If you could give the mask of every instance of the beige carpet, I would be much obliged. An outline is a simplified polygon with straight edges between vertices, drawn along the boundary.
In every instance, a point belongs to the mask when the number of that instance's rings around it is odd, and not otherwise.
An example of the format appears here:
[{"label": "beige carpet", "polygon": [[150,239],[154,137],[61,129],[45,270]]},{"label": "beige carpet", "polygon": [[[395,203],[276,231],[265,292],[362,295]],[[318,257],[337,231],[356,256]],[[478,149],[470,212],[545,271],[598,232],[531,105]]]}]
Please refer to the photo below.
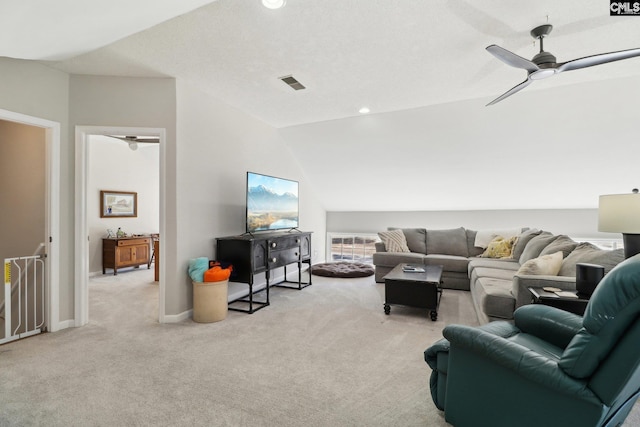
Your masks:
[{"label": "beige carpet", "polygon": [[475,324],[469,293],[445,290],[438,322],[430,321],[427,314],[415,309],[392,307],[391,316],[383,315],[383,285],[375,284],[373,277],[350,279],[313,278],[314,285],[303,290],[272,288],[272,305],[251,315],[231,311],[222,323],[198,324],[188,320],[178,324],[162,325],[157,323],[157,286],[152,281],[152,271],[144,269],[94,278],[90,284],[90,325],[42,335],[0,346],[0,426],[192,426],[448,426],[432,404],[428,389],[429,370],[423,359],[423,350],[440,336],[440,330],[448,323]]}]

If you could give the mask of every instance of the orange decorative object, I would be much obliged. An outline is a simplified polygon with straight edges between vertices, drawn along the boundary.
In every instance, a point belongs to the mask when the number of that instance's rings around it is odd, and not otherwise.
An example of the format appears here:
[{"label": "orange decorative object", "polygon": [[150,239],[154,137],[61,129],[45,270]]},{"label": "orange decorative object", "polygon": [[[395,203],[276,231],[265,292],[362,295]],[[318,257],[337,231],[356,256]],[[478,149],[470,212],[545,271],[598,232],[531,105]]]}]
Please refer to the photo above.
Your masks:
[{"label": "orange decorative object", "polygon": [[232,270],[232,266],[223,269],[223,268],[219,266],[215,266],[204,272],[204,282],[215,282],[227,280],[229,279]]}]

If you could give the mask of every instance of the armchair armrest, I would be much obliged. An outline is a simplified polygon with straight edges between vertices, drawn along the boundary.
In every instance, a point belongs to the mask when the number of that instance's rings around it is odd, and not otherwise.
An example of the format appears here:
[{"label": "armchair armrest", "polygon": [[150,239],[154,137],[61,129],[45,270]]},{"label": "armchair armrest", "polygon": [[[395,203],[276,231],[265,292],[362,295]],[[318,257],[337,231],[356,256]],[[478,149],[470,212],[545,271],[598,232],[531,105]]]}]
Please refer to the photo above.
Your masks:
[{"label": "armchair armrest", "polygon": [[524,332],[535,336],[554,345],[564,349],[575,335],[582,327],[582,317],[572,313],[549,306],[536,304],[519,307],[514,313],[514,322],[516,327]]},{"label": "armchair armrest", "polygon": [[512,290],[513,295],[516,301],[516,308],[526,305],[531,303],[531,295],[527,288],[531,287],[543,287],[550,286],[559,288],[563,290],[575,290],[575,277],[565,276],[535,275],[515,275],[513,279]]},{"label": "armchair armrest", "polygon": [[449,325],[443,329],[443,334],[450,343],[451,347],[450,351],[449,372],[454,372],[454,353],[458,350],[468,353],[481,364],[498,365],[507,370],[509,374],[523,378],[529,382],[535,383],[561,394],[590,401],[595,404],[599,404],[599,401],[592,391],[588,390],[586,381],[571,377],[559,368],[556,361],[543,356],[523,346],[480,329],[461,325]]}]

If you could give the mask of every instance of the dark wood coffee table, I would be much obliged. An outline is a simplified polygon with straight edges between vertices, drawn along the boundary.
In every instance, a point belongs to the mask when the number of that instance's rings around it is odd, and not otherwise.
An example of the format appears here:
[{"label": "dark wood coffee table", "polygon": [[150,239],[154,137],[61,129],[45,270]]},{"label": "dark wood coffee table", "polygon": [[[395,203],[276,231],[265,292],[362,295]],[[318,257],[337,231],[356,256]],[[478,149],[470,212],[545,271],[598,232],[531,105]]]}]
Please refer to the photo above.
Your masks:
[{"label": "dark wood coffee table", "polygon": [[412,266],[423,268],[425,272],[406,272],[402,269],[408,264],[400,264],[384,277],[385,285],[385,299],[384,308],[385,314],[390,315],[390,304],[396,304],[420,308],[424,308],[430,311],[431,321],[437,320],[439,303],[442,295],[442,290],[440,286],[443,269],[442,266],[421,265],[409,264]]}]

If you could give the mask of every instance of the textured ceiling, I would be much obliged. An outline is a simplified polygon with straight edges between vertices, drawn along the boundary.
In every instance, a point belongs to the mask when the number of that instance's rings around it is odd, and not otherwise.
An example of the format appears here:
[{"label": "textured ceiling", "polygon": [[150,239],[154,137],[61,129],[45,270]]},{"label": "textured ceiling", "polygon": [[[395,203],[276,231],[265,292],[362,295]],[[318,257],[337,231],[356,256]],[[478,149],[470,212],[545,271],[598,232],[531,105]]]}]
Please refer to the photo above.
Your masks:
[{"label": "textured ceiling", "polygon": [[[595,208],[598,194],[625,192],[638,185],[636,172],[640,146],[637,141],[640,57],[563,74],[535,83],[493,107],[483,105],[524,80],[527,72],[507,66],[484,50],[493,43],[529,59],[539,51],[528,31],[547,21],[555,26],[544,47],[562,62],[590,55],[640,47],[640,17],[610,17],[606,0],[289,0],[282,10],[267,10],[256,0],[138,0],[37,2],[27,0],[4,5],[0,19],[0,56],[42,60],[46,64],[71,73],[125,76],[172,76],[276,127],[297,158],[308,182],[327,210],[413,210],[551,208]],[[277,78],[293,74],[307,89],[295,92]],[[364,105],[372,112],[362,117],[357,111]]]},{"label": "textured ceiling", "polygon": [[138,32],[216,0],[81,0],[63,0],[49,1],[25,0],[9,2],[5,0],[0,3],[0,56],[24,59],[62,60],[91,51]]},{"label": "textured ceiling", "polygon": [[[486,45],[497,44],[528,59],[538,52],[529,33],[534,26],[549,22],[555,27],[545,43],[545,49],[555,54],[559,62],[604,52],[640,47],[640,17],[609,17],[607,2],[576,0],[538,0],[534,1],[490,0],[471,1],[455,0],[289,0],[282,10],[269,10],[262,7],[259,0],[220,0],[103,47],[96,42],[96,50],[52,65],[71,73],[152,76],[171,76],[187,80],[224,101],[277,127],[329,120],[358,115],[359,107],[368,106],[373,114],[478,98],[484,104],[525,79],[526,72],[505,65],[485,51]],[[640,74],[639,58],[567,73],[530,85],[525,92],[567,84]],[[292,74],[308,89],[295,92],[277,78]],[[126,17],[145,16],[145,11],[133,8],[144,1],[133,1]],[[55,22],[78,17],[60,13]],[[87,29],[77,28],[77,38],[83,38]],[[51,31],[48,36],[54,41],[59,33]],[[73,21],[64,24],[75,31]],[[140,31],[149,26],[141,20]],[[91,14],[81,21],[92,22]]]}]

